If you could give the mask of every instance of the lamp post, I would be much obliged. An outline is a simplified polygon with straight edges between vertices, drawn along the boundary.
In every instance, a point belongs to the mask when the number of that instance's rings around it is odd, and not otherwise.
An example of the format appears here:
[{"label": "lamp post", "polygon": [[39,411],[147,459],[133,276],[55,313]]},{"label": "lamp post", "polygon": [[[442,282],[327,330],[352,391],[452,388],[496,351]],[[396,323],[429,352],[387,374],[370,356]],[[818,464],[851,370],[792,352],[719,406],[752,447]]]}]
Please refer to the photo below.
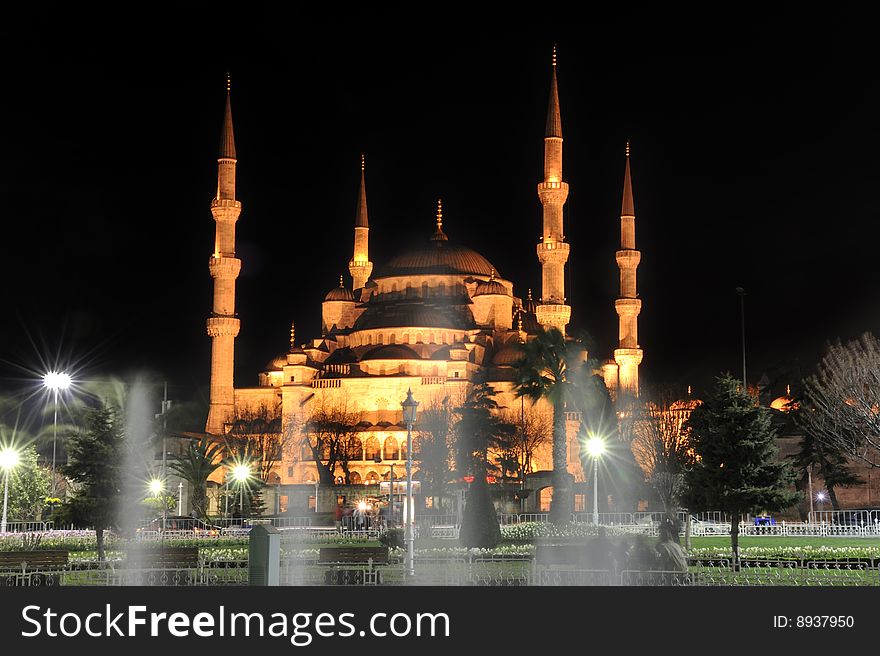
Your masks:
[{"label": "lamp post", "polygon": [[9,474],[20,462],[20,457],[18,452],[11,448],[5,448],[0,453],[0,467],[4,472],[4,491],[3,502],[2,521],[0,521],[0,533],[6,533],[7,525],[8,496]]},{"label": "lamp post", "polygon": [[182,516],[183,512],[182,496],[183,488],[183,484],[181,480],[178,485],[178,516]]},{"label": "lamp post", "polygon": [[813,504],[813,492],[811,471],[812,469],[812,463],[809,464],[808,471],[808,490],[810,502],[810,506],[809,521],[808,523],[812,524],[813,522],[814,505]]},{"label": "lamp post", "polygon": [[50,371],[43,376],[43,386],[53,392],[54,402],[53,435],[52,468],[52,497],[56,497],[56,452],[57,430],[58,400],[59,391],[65,390],[69,388],[72,382],[71,376],[64,372],[60,372]]},{"label": "lamp post", "polygon": [[[386,519],[387,528],[390,529],[393,522],[394,513],[393,509],[394,503],[393,485],[394,477],[394,465],[393,461],[389,463],[390,468],[389,477],[389,496],[388,513]],[[382,463],[382,457],[378,455],[374,457],[374,461],[377,465]]]},{"label": "lamp post", "polygon": [[605,445],[604,440],[597,436],[592,436],[587,442],[586,447],[589,454],[593,460],[593,524],[597,526],[599,522],[598,509],[598,463],[599,459],[605,450]]},{"label": "lamp post", "polygon": [[416,420],[418,403],[413,398],[411,388],[407,391],[407,397],[401,404],[403,411],[403,418],[407,428],[407,450],[406,473],[407,479],[405,520],[406,544],[407,548],[406,561],[406,568],[409,575],[414,575],[414,544],[413,521],[414,517],[412,487],[412,428]]},{"label": "lamp post", "polygon": [[736,290],[740,297],[741,303],[741,324],[742,346],[743,374],[743,391],[747,393],[746,362],[745,330],[744,315],[744,298],[746,293],[743,287],[737,287]]}]

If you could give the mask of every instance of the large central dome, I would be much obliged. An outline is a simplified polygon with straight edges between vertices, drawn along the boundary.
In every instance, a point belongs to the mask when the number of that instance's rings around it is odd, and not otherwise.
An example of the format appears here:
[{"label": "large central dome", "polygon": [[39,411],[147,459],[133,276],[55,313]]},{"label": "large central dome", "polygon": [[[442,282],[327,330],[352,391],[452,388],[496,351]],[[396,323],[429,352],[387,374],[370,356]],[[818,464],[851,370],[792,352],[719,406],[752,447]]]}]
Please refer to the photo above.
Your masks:
[{"label": "large central dome", "polygon": [[451,244],[445,240],[432,240],[423,246],[407,250],[390,260],[373,278],[380,278],[413,275],[438,274],[452,274],[490,276],[493,271],[498,275],[492,264],[477,252],[466,247]]}]

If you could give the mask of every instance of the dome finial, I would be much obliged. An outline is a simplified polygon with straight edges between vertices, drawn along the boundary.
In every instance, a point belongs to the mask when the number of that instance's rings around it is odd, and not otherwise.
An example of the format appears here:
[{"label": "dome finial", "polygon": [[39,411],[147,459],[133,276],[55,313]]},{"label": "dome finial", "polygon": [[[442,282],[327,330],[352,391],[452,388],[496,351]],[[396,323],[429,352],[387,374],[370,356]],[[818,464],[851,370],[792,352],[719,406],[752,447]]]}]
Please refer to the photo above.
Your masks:
[{"label": "dome finial", "polygon": [[625,152],[625,156],[628,158],[630,155],[630,141],[628,140],[626,141]]},{"label": "dome finial", "polygon": [[521,309],[518,313],[518,332],[522,332],[523,328],[523,324],[522,315],[523,313]]},{"label": "dome finial", "polygon": [[291,321],[290,336],[290,345],[291,351],[296,348],[295,347],[295,328],[294,321]]},{"label": "dome finial", "polygon": [[790,396],[791,393],[790,388],[790,384],[787,384],[786,389],[786,396]]},{"label": "dome finial", "polygon": [[490,275],[490,281],[494,281],[495,279],[495,269],[493,268],[491,268]]},{"label": "dome finial", "polygon": [[553,45],[552,54],[552,66],[555,68],[557,64],[557,48],[556,44]]},{"label": "dome finial", "polygon": [[364,153],[361,153],[361,171],[364,172],[365,170],[365,157]]},{"label": "dome finial", "polygon": [[342,274],[340,274],[339,279],[339,287],[342,288],[344,287],[344,279]]},{"label": "dome finial", "polygon": [[227,93],[230,93],[231,89],[231,77],[229,72],[227,70],[226,77],[226,87]]},{"label": "dome finial", "polygon": [[532,301],[532,291],[530,287],[527,292],[527,299],[528,301]]}]

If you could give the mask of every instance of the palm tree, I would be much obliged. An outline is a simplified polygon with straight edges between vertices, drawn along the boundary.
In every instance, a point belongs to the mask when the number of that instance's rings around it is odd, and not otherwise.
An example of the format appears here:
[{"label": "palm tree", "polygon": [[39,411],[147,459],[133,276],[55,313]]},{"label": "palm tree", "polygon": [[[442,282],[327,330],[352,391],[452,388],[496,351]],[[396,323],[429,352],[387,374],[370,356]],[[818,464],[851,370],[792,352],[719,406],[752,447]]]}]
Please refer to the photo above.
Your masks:
[{"label": "palm tree", "polygon": [[550,521],[557,525],[570,522],[572,496],[571,477],[567,470],[565,410],[567,401],[574,403],[576,398],[575,389],[585,370],[586,350],[581,341],[567,340],[558,329],[552,328],[542,332],[522,346],[523,356],[516,366],[516,394],[536,402],[545,397],[553,407],[553,439],[552,443],[553,493],[550,511]]},{"label": "palm tree", "polygon": [[191,442],[183,454],[175,454],[170,457],[169,468],[175,472],[188,483],[192,490],[192,507],[197,516],[203,519],[207,518],[207,496],[206,483],[211,474],[223,464],[223,456],[225,449],[224,444],[205,438]]}]

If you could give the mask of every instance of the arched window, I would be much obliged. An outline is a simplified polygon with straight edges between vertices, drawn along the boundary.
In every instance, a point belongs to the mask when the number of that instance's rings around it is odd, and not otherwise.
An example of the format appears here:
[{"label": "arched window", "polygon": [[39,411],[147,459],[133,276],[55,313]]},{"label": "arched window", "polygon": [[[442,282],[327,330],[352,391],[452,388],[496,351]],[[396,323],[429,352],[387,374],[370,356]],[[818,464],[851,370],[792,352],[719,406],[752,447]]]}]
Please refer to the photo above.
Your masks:
[{"label": "arched window", "polygon": [[396,344],[396,337],[395,333],[390,333],[389,338],[389,344]]},{"label": "arched window", "polygon": [[383,459],[388,460],[394,460],[398,459],[398,444],[396,440],[393,436],[388,436],[384,442],[384,448]]},{"label": "arched window", "polygon": [[429,287],[427,282],[422,283],[422,296],[427,299],[429,296]]},{"label": "arched window", "polygon": [[350,473],[350,480],[351,484],[356,485],[361,483],[362,481],[361,475],[356,471]]},{"label": "arched window", "polygon": [[379,481],[379,477],[376,472],[370,471],[367,475],[365,482],[365,485],[376,485]]},{"label": "arched window", "polygon": [[407,458],[406,441],[402,440],[400,444],[400,454],[399,458],[402,460],[406,460]]},{"label": "arched window", "polygon": [[374,436],[370,436],[365,443],[365,459],[369,461],[374,459],[380,455],[380,445],[379,440]]}]

